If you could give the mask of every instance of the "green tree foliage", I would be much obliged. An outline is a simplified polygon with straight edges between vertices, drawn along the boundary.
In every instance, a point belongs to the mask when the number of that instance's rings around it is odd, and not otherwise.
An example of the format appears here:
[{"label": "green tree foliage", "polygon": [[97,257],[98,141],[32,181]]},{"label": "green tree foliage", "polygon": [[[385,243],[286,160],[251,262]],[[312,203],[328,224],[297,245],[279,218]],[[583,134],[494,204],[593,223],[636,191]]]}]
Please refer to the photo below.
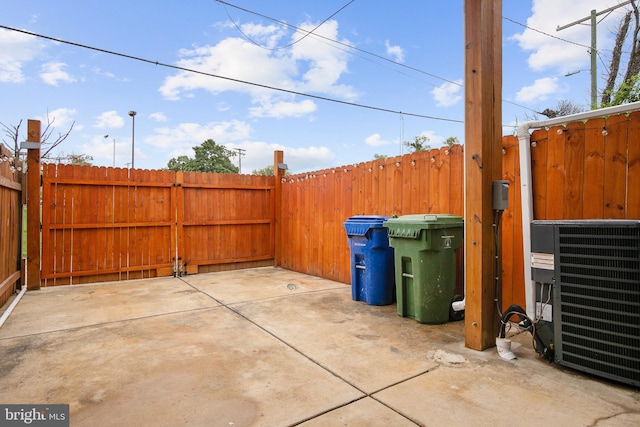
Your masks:
[{"label": "green tree foliage", "polygon": [[91,166],[92,164],[93,157],[89,155],[79,154],[70,154],[66,156],[66,163],[72,165]]},{"label": "green tree foliage", "polygon": [[457,137],[453,136],[450,137],[449,137],[444,141],[444,145],[451,147],[456,144],[459,144],[459,140]]},{"label": "green tree foliage", "polygon": [[408,147],[411,152],[417,152],[431,149],[431,147],[428,143],[429,139],[426,135],[414,136],[413,141],[404,141],[404,146]]},{"label": "green tree foliage", "polygon": [[273,176],[274,174],[274,167],[271,165],[260,169],[252,170],[252,174],[254,175],[258,175]]},{"label": "green tree foliage", "polygon": [[388,158],[388,156],[386,155],[378,154],[374,154],[374,160],[383,160]]},{"label": "green tree foliage", "polygon": [[[252,175],[256,175],[273,176],[274,174],[274,167],[271,165],[260,169],[252,170]],[[285,169],[284,174],[285,175],[289,175],[289,171]],[[283,175],[282,172],[281,175]]]},{"label": "green tree foliage", "polygon": [[[609,67],[609,77],[602,93],[602,107],[626,104],[640,100],[640,84],[639,80],[640,68],[640,10],[636,2],[631,2],[630,8],[621,20],[617,31],[615,44],[612,52]],[[626,61],[626,72],[620,73],[620,65]],[[616,89],[616,81],[619,83]]]},{"label": "green tree foliage", "polygon": [[179,171],[200,172],[206,172],[236,174],[239,172],[239,168],[232,163],[230,159],[236,155],[235,152],[215,143],[213,139],[206,139],[200,146],[192,147],[195,153],[195,157],[191,158],[187,156],[179,156],[170,160],[167,166],[169,170]]},{"label": "green tree foliage", "polygon": [[629,79],[630,80],[621,82],[617,90],[611,92],[610,102],[606,103],[603,102],[602,107],[606,107],[625,104],[633,102],[640,101],[640,75],[636,74]]}]

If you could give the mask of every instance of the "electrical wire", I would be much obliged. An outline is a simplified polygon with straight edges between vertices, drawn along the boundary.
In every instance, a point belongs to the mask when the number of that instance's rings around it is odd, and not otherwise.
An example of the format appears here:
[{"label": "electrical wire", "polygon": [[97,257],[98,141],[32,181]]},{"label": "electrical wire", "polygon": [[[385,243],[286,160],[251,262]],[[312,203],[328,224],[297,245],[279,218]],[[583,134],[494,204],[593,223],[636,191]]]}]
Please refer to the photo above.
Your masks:
[{"label": "electrical wire", "polygon": [[[398,62],[378,54],[321,35],[313,33],[313,37],[319,38],[340,46],[372,56],[400,67],[411,70],[416,72],[460,87],[464,87],[464,85],[458,82],[433,74],[409,65]],[[223,0],[214,0],[224,6],[228,6],[247,13],[252,14],[304,34],[308,35],[312,33],[288,23],[251,10],[227,2]],[[540,113],[536,110],[516,103],[508,100],[502,99],[502,101],[537,114]],[[410,76],[408,74],[400,73],[406,76]],[[245,34],[241,32],[245,38]]]},{"label": "electrical wire", "polygon": [[[398,66],[426,75],[451,84],[463,87],[463,85],[455,81],[444,78],[405,64],[403,64],[393,60],[369,51],[318,34],[313,34],[314,37],[320,38],[356,51],[362,52]],[[227,2],[222,0],[214,0],[217,2],[271,21],[292,29],[302,33],[310,33],[308,31],[287,23],[265,15]]]},{"label": "electrical wire", "polygon": [[[566,39],[550,34],[527,25],[519,22],[507,17],[503,16],[502,19],[506,20],[520,26],[530,30],[546,36],[552,38],[571,44],[581,47],[585,48],[590,51],[591,50],[591,46],[586,45]],[[596,49],[597,53],[604,51],[613,52],[613,49]],[[623,51],[623,53],[631,53],[629,52]]]},{"label": "electrical wire", "polygon": [[450,122],[455,123],[464,123],[464,121],[460,120],[427,115],[407,112],[357,103],[305,93],[277,87],[238,79],[183,67],[155,61],[132,55],[121,53],[66,40],[18,29],[0,24],[0,28],[56,42],[125,58],[162,67],[201,75],[221,79],[271,90],[336,103],[378,111],[433,120]]},{"label": "electrical wire", "polygon": [[284,46],[280,46],[275,48],[271,48],[262,45],[258,43],[248,36],[240,27],[231,17],[227,9],[227,3],[219,0],[215,0],[222,4],[229,19],[233,24],[238,31],[249,41],[255,45],[259,47],[264,49],[273,51],[290,47],[303,40],[310,35],[314,33],[317,29],[344,9],[356,0],[351,0],[337,11],[325,19],[310,31],[304,31],[305,34],[300,38]]},{"label": "electrical wire", "polygon": [[546,36],[552,38],[568,43],[589,49],[591,49],[591,46],[584,45],[576,42],[559,37],[534,28],[527,25],[519,22],[507,17],[503,16],[502,19],[506,20],[520,26]]},{"label": "electrical wire", "polygon": [[495,289],[494,300],[499,317],[502,317],[502,314],[500,306],[501,300],[501,268],[500,255],[501,251],[500,238],[500,226],[502,214],[503,210],[496,210],[494,213],[494,220],[493,224],[494,230],[494,238],[495,260]]}]

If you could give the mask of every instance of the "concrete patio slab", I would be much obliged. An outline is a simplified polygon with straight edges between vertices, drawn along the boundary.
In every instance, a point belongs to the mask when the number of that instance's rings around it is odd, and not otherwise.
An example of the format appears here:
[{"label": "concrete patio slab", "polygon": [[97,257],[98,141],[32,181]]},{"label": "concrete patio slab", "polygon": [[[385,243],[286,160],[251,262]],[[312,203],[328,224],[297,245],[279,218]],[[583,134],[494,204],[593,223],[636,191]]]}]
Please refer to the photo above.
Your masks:
[{"label": "concrete patio slab", "polygon": [[312,419],[299,425],[303,427],[349,426],[382,426],[405,427],[415,427],[416,424],[390,408],[385,406],[371,398],[367,397]]},{"label": "concrete patio slab", "polygon": [[[430,425],[435,420],[449,420],[449,425],[478,425],[478,420],[482,420],[481,425],[494,426],[536,426],[540,425],[583,426],[605,425],[630,426],[640,425],[640,397],[637,390],[603,381],[540,360],[527,345],[515,347],[518,358],[511,362],[495,357],[485,360],[475,358],[474,352],[464,350],[458,353],[444,352],[458,355],[458,359],[440,357],[442,363],[437,369],[375,394],[374,398],[404,414],[422,425]],[[523,335],[514,338],[524,343],[531,336]],[[437,353],[431,356],[437,358]]]},{"label": "concrete patio slab", "polygon": [[34,334],[59,330],[156,315],[218,306],[219,304],[178,279],[172,277],[120,282],[102,283],[98,285],[79,285],[41,288],[39,291],[26,293],[14,313],[0,329],[0,338],[14,336]]},{"label": "concrete patio slab", "polygon": [[287,296],[303,293],[331,289],[351,289],[344,284],[279,268],[266,267],[260,268],[184,276],[182,280],[224,304]]},{"label": "concrete patio slab", "polygon": [[528,333],[512,336],[516,361],[502,361],[493,348],[479,353],[464,347],[464,322],[427,326],[397,315],[395,306],[376,307],[351,300],[350,286],[276,268],[259,269],[163,279],[50,288],[26,293],[0,331],[0,403],[44,404],[69,403],[71,426],[323,426],[453,425],[528,426],[548,425],[613,427],[640,425],[640,390],[561,367],[540,359],[534,351]]},{"label": "concrete patio slab", "polygon": [[234,304],[229,306],[351,384],[369,394],[435,368],[438,364],[426,358],[427,353],[436,343],[459,339],[459,334],[447,336],[447,327],[441,328],[427,340],[425,328],[409,318],[398,317],[395,306],[376,307],[353,301],[348,286],[338,289],[330,289],[321,293],[299,294],[285,298]]},{"label": "concrete patio slab", "polygon": [[0,391],[0,402],[48,402],[69,403],[73,426],[174,426],[178,425],[239,426],[267,426],[290,425],[344,405],[363,396],[360,392],[239,316],[223,308],[213,308],[165,315],[43,334],[0,340],[0,373],[3,379]]}]

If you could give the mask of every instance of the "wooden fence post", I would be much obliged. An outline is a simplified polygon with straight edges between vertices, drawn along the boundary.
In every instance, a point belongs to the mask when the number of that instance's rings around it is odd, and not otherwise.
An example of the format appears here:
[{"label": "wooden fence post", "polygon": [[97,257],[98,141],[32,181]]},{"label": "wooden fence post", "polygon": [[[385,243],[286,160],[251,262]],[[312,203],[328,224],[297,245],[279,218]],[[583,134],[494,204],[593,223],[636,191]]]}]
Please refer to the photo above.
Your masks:
[{"label": "wooden fence post", "polygon": [[281,246],[282,240],[281,236],[282,194],[282,178],[286,172],[286,168],[284,168],[283,157],[283,151],[274,151],[274,184],[275,188],[274,207],[275,211],[274,216],[275,223],[274,228],[274,266],[279,266],[281,263]]},{"label": "wooden fence post", "polygon": [[465,252],[466,256],[465,271],[466,295],[465,326],[465,345],[471,349],[482,350],[494,346],[497,333],[497,311],[495,307],[495,252],[493,236],[492,180],[501,179],[502,152],[501,147],[502,50],[502,0],[465,0],[465,161],[466,167],[465,186],[466,190],[465,235]]},{"label": "wooden fence post", "polygon": [[28,120],[28,127],[27,140],[25,145],[27,149],[27,189],[26,193],[27,211],[27,263],[26,267],[27,273],[27,290],[36,290],[40,289],[40,239],[41,230],[40,223],[40,214],[41,210],[40,201],[40,183],[41,179],[40,168],[40,145],[41,125],[40,121],[34,120]]}]

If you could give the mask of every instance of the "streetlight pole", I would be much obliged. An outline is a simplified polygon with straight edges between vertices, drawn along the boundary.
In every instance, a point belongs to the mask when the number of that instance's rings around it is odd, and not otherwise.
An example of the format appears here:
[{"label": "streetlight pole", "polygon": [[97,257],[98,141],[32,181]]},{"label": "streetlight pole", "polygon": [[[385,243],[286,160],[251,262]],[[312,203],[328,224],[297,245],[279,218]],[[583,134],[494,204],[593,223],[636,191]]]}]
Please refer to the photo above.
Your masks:
[{"label": "streetlight pole", "polygon": [[[115,138],[113,138],[113,167],[115,167]],[[108,135],[104,135],[105,141],[108,139],[109,135],[107,134]]]},{"label": "streetlight pole", "polygon": [[135,137],[135,117],[137,113],[133,110],[128,113],[132,118],[132,150],[131,165],[131,169],[135,168],[134,167],[134,161]]}]

